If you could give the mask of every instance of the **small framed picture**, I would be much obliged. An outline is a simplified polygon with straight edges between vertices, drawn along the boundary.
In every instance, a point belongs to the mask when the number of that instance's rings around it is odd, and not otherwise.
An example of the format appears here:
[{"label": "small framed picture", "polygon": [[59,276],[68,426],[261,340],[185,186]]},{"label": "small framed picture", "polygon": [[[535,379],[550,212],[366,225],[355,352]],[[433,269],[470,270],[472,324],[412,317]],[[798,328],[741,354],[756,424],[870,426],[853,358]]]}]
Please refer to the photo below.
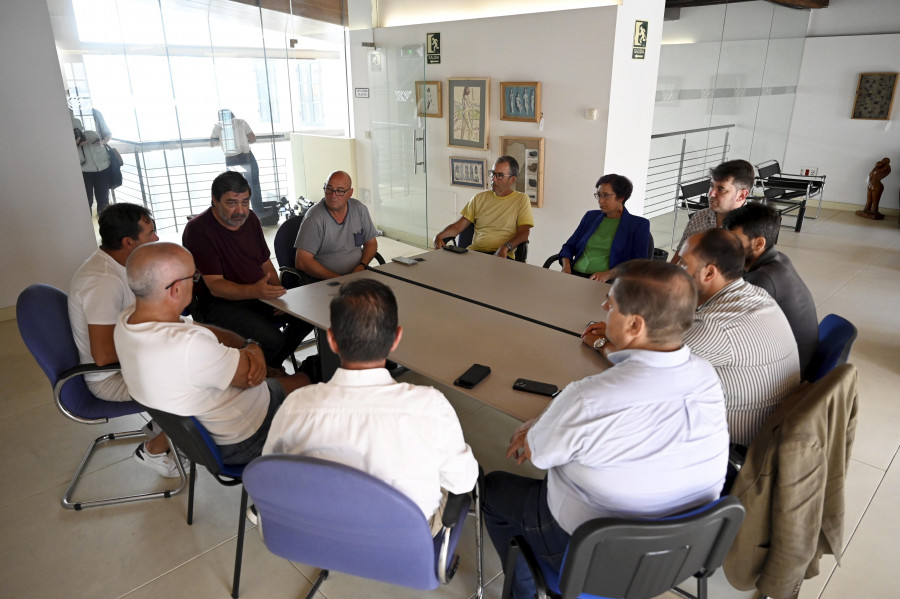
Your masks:
[{"label": "small framed picture", "polygon": [[852,117],[854,119],[883,120],[890,120],[893,98],[897,83],[898,73],[861,73],[859,77]]},{"label": "small framed picture", "polygon": [[449,105],[450,109],[448,146],[484,150],[488,149],[488,133],[489,121],[488,117],[490,78],[450,78],[448,82],[449,86]]},{"label": "small framed picture", "polygon": [[424,117],[443,117],[441,81],[417,81],[415,85],[417,116]]},{"label": "small framed picture", "polygon": [[486,180],[486,160],[461,157],[450,157],[451,185],[480,189],[484,189]]},{"label": "small framed picture", "polygon": [[543,206],[544,152],[544,138],[516,137],[507,137],[500,137],[501,155],[509,155],[516,159],[519,165],[519,173],[516,180],[515,190],[525,193],[529,198],[532,205],[538,208]]},{"label": "small framed picture", "polygon": [[500,82],[501,98],[501,120],[529,122],[539,122],[541,117],[541,82]]}]

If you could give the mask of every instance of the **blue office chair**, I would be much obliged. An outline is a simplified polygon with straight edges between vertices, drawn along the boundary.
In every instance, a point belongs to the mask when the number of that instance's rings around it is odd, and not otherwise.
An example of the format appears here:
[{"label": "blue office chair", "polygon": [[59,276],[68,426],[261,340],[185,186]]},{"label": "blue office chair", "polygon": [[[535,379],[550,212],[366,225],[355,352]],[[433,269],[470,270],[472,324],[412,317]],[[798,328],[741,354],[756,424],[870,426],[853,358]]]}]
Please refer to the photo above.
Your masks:
[{"label": "blue office chair", "polygon": [[722,563],[740,527],[745,511],[736,496],[726,496],[702,507],[680,515],[654,520],[602,518],[589,521],[578,527],[572,536],[560,573],[537,560],[526,541],[520,536],[514,537],[507,555],[503,599],[511,596],[516,561],[521,552],[533,575],[539,599],[558,597],[565,599],[600,597],[639,599],[650,599],[666,592],[692,576],[697,577],[697,597],[678,589],[682,596],[705,599],[707,595],[707,580]]},{"label": "blue office chair", "polygon": [[[102,424],[113,418],[142,412],[143,408],[134,401],[112,402],[99,399],[90,392],[82,375],[86,373],[119,371],[118,363],[100,367],[95,364],[81,364],[72,333],[68,313],[67,294],[49,285],[36,284],[28,287],[18,297],[16,307],[17,324],[25,344],[50,381],[56,405],[63,415],[74,421],[85,424]],[[73,494],[93,452],[107,442],[125,438],[144,437],[141,429],[102,435],[90,443],[61,500],[63,507],[78,510],[85,508],[159,498],[168,498],[180,492],[186,483],[184,475],[175,489],[87,501],[74,501]]]},{"label": "blue office chair", "polygon": [[[180,416],[156,409],[144,407],[161,429],[169,438],[171,443],[190,460],[189,491],[187,518],[188,525],[192,525],[196,468],[198,463],[206,468],[218,482],[224,486],[232,486],[241,485],[245,465],[227,465],[223,463],[219,448],[201,423],[191,416]],[[245,528],[245,514],[248,502],[247,490],[242,488],[240,511],[232,591],[232,598],[237,599],[239,595],[239,589]],[[182,469],[181,460],[176,460],[180,472]]]},{"label": "blue office chair", "polygon": [[[430,590],[449,582],[458,565],[458,557],[454,555],[469,503],[469,495],[451,495],[444,512],[442,532],[433,538],[427,521],[419,508],[406,496],[386,483],[362,471],[337,463],[315,458],[290,455],[267,455],[253,461],[244,472],[245,486],[259,513],[259,523],[264,542],[271,552],[290,560],[323,568],[308,597],[312,597],[328,575],[328,569],[421,590]],[[481,587],[480,544],[478,550],[479,595]],[[480,529],[480,514],[476,508],[476,534]]]},{"label": "blue office chair", "polygon": [[818,333],[819,339],[817,351],[809,368],[811,382],[816,382],[837,366],[847,362],[851,348],[857,336],[857,330],[855,326],[844,318],[834,314],[829,314],[823,318],[818,327]]}]

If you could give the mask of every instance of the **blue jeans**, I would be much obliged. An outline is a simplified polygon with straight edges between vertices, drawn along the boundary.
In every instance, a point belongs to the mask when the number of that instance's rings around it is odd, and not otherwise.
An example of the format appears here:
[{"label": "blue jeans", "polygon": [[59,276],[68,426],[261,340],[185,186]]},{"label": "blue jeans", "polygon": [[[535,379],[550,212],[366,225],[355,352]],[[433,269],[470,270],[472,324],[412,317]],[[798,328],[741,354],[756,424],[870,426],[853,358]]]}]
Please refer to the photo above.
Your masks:
[{"label": "blue jeans", "polygon": [[[538,560],[559,571],[569,543],[570,536],[556,521],[550,512],[547,502],[547,479],[538,480],[496,470],[485,477],[483,514],[490,538],[505,567],[510,541],[519,534],[526,540]],[[532,576],[524,560],[521,556],[516,564],[513,596],[517,599],[532,599],[536,592]],[[507,577],[511,573],[503,572]]]},{"label": "blue jeans", "polygon": [[245,176],[251,188],[251,210],[260,217],[263,215],[263,199],[261,190],[258,163],[252,151],[232,157],[226,157],[225,161],[227,167],[236,166],[244,167],[239,172]]},{"label": "blue jeans", "polygon": [[267,378],[265,382],[269,391],[270,402],[268,410],[263,422],[254,434],[249,438],[237,443],[219,446],[221,456],[224,464],[229,465],[240,465],[247,464],[255,458],[260,456],[264,445],[273,419],[278,409],[286,398],[285,390],[279,381],[275,378]]}]

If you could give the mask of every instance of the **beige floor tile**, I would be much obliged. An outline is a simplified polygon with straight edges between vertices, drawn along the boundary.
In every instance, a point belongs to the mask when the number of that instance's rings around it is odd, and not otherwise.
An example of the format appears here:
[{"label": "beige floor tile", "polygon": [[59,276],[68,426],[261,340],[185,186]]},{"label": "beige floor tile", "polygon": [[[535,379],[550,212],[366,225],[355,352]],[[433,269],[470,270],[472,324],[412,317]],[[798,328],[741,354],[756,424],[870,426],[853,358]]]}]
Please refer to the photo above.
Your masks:
[{"label": "beige floor tile", "polygon": [[[90,443],[99,436],[113,432],[139,429],[146,422],[138,415],[123,416],[105,424],[87,425],[74,422],[63,416],[54,405],[44,404],[16,415],[3,418],[0,439],[0,451],[5,458],[0,465],[0,477],[7,482],[0,487],[0,505],[6,505],[29,496],[69,482]],[[111,442],[97,450],[88,465],[87,472],[93,472],[124,460],[133,470],[147,470],[132,461],[130,457],[138,443],[142,441],[142,437]],[[75,498],[82,499],[97,498],[87,482],[81,484]]]},{"label": "beige floor tile", "polygon": [[[232,590],[233,573],[236,539],[232,538],[169,571],[126,595],[127,599],[157,599],[161,597],[229,597]],[[306,596],[312,586],[311,582],[288,561],[280,558],[267,550],[255,529],[250,529],[245,537],[240,585],[240,599],[292,599]],[[317,593],[316,599],[324,599],[324,595]]]},{"label": "beige floor tile", "polygon": [[[198,481],[198,492],[194,525],[189,527],[185,521],[187,493],[170,498],[75,511],[62,509],[57,502],[63,491],[61,485],[6,506],[0,515],[0,552],[4,557],[0,566],[0,580],[4,581],[3,595],[7,597],[118,597],[162,575],[236,535],[239,489],[219,487],[205,473]],[[109,492],[127,483],[136,474],[129,461],[124,461],[84,477],[84,485],[102,492]]]},{"label": "beige floor tile", "polygon": [[861,597],[877,599],[893,598],[898,596],[897,585],[895,577],[898,562],[895,544],[900,532],[900,521],[897,517],[897,499],[900,495],[900,462],[895,460],[887,472],[866,513],[849,542],[841,559],[841,566],[836,569],[821,595],[822,599],[842,599],[848,597]]}]

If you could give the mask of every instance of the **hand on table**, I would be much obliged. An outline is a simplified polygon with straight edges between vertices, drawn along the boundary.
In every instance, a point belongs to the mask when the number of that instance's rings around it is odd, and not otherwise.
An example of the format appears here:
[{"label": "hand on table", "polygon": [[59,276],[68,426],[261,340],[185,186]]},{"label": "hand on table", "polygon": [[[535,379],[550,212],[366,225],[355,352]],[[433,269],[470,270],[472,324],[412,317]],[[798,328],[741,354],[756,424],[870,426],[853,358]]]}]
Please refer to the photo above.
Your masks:
[{"label": "hand on table", "polygon": [[282,296],[286,293],[286,289],[280,285],[272,285],[268,283],[268,277],[264,277],[259,281],[253,284],[256,292],[256,297],[259,299],[275,299]]}]

